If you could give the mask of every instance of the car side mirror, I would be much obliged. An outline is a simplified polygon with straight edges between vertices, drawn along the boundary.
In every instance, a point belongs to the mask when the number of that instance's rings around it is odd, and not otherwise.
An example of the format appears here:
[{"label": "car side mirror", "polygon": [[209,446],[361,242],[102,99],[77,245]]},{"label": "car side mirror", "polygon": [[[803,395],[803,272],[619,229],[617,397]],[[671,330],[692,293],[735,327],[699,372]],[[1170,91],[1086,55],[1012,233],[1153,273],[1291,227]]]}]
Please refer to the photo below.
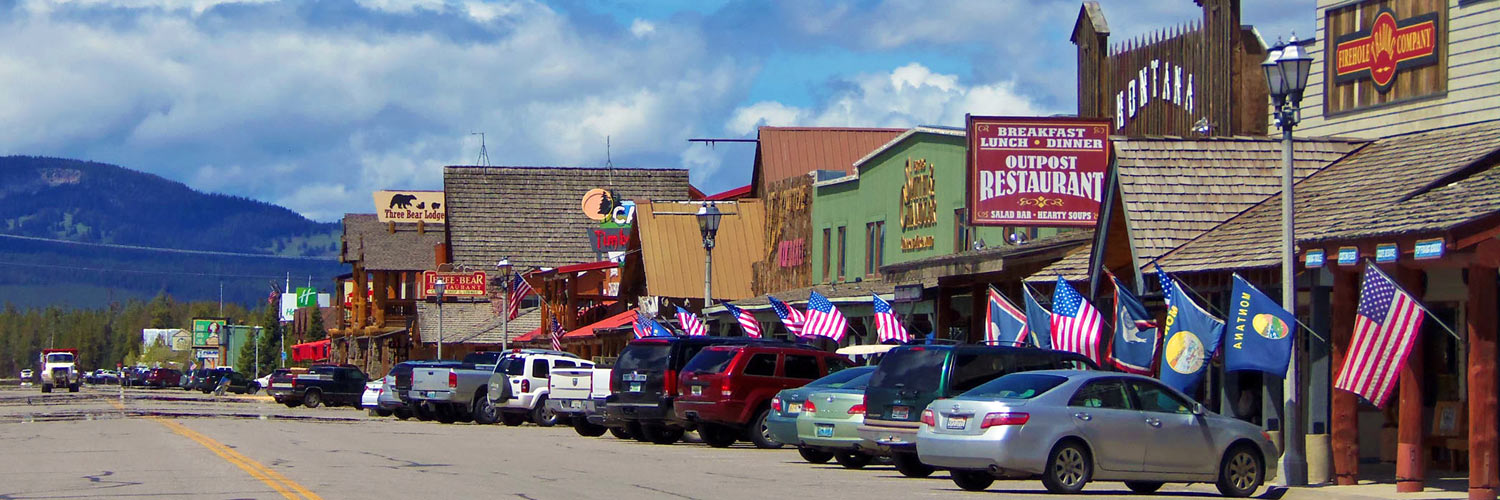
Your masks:
[{"label": "car side mirror", "polygon": [[1195,402],[1192,406],[1191,410],[1194,415],[1201,416],[1205,414],[1206,410],[1202,404]]}]

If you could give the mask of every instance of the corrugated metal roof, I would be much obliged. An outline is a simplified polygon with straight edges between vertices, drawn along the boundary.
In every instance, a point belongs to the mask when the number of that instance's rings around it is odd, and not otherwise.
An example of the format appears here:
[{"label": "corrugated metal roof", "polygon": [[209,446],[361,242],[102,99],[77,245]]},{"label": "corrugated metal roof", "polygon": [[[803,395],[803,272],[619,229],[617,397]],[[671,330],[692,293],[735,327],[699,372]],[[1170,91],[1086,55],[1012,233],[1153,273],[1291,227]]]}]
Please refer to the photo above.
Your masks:
[{"label": "corrugated metal roof", "polygon": [[[703,264],[705,257],[700,231],[694,213],[700,208],[700,203],[640,201],[637,206],[637,228],[648,296],[687,298],[701,297],[703,293]],[[753,296],[751,285],[751,265],[764,257],[763,245],[764,215],[760,200],[741,200],[734,202],[721,202],[716,204],[723,213],[713,253],[713,294],[715,299],[735,300]]]},{"label": "corrugated metal roof", "polygon": [[[1114,138],[1113,145],[1117,160],[1120,193],[1138,260],[1143,266],[1280,191],[1281,161],[1281,140],[1268,137],[1238,137],[1191,139],[1158,137],[1154,138]],[[1300,180],[1325,167],[1366,142],[1361,140],[1326,138],[1298,140],[1295,144],[1295,178]],[[1059,274],[1069,280],[1086,280],[1090,253],[1085,247],[1026,279],[1032,282],[1054,281]]]},{"label": "corrugated metal roof", "polygon": [[819,170],[850,172],[855,161],[903,133],[907,129],[875,128],[764,127],[759,128],[759,143],[755,160],[756,192],[763,192],[767,184]]},{"label": "corrugated metal roof", "polygon": [[[1465,126],[1451,127],[1381,139],[1348,156],[1296,185],[1295,216],[1297,242],[1343,241],[1384,236],[1441,231],[1500,212],[1500,126],[1500,119]],[[1280,195],[1271,197],[1197,239],[1162,257],[1163,266],[1178,271],[1203,271],[1280,266]]]}]

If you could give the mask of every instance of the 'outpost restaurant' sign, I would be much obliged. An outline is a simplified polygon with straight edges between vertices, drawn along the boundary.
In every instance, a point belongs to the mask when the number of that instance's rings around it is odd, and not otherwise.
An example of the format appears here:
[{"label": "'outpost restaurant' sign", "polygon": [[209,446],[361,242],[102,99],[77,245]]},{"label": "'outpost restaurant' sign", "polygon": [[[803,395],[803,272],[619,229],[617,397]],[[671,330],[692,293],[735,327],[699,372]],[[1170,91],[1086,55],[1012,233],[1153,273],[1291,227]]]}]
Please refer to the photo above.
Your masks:
[{"label": "'outpost restaurant' sign", "polygon": [[969,116],[967,122],[969,145],[969,221],[974,225],[1037,226],[1092,226],[1096,221],[1103,190],[1103,180],[1109,159],[1108,138],[1110,123],[1106,120],[1063,118],[1022,118]]},{"label": "'outpost restaurant' sign", "polygon": [[1339,36],[1335,39],[1334,62],[1335,83],[1341,84],[1366,79],[1372,80],[1377,91],[1385,93],[1390,90],[1398,71],[1428,66],[1438,62],[1437,44],[1439,15],[1435,12],[1418,15],[1405,19],[1397,20],[1393,11],[1389,9],[1381,9],[1369,27],[1363,30]]},{"label": "'outpost restaurant' sign", "polygon": [[487,297],[487,284],[486,275],[482,270],[468,273],[426,271],[423,274],[422,293],[424,297],[436,296],[435,285],[438,279],[443,279],[445,286],[444,295],[454,297]]}]

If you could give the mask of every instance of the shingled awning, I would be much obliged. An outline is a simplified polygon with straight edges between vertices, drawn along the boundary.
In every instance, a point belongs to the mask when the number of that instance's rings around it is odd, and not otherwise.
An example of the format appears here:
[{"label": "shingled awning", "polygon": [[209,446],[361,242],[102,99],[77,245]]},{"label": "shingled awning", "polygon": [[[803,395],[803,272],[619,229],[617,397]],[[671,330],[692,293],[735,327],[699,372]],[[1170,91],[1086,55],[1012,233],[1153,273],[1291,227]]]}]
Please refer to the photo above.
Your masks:
[{"label": "shingled awning", "polygon": [[[1146,266],[1158,257],[1209,230],[1280,191],[1282,162],[1280,140],[1267,137],[1242,137],[1187,139],[1171,137],[1151,138],[1113,138],[1113,145],[1117,161],[1119,191],[1136,260],[1139,265]],[[1305,178],[1362,145],[1364,141],[1353,139],[1323,138],[1296,141],[1294,177]],[[1027,278],[1027,282],[1050,282],[1061,276],[1069,280],[1087,280],[1091,245],[1086,245],[1058,262]]]},{"label": "shingled awning", "polygon": [[417,224],[405,223],[381,223],[375,214],[346,214],[342,222],[343,227],[341,261],[345,263],[362,262],[366,271],[410,271],[430,269],[435,265],[435,246],[444,241],[444,226],[440,224],[425,224],[419,232]]},{"label": "shingled awning", "polygon": [[[1314,243],[1400,235],[1419,235],[1452,230],[1464,224],[1500,215],[1500,130],[1500,119],[1391,137],[1374,142],[1295,185],[1296,234],[1299,246]],[[1272,197],[1161,258],[1162,265],[1178,272],[1244,269],[1280,266],[1281,230],[1280,195]]]}]

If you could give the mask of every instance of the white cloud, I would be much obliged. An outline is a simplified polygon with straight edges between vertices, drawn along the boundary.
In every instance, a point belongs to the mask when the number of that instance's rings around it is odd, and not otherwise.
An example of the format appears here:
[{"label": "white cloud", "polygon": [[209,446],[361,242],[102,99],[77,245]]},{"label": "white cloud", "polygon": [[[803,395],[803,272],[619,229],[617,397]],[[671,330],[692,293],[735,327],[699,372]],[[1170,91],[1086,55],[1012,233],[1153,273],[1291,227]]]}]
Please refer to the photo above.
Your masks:
[{"label": "white cloud", "polygon": [[649,21],[637,18],[638,19],[634,19],[630,27],[630,32],[638,38],[647,36],[653,34],[656,30],[656,25]]},{"label": "white cloud", "polygon": [[885,74],[868,74],[855,77],[846,90],[838,92],[818,106],[809,108],[795,107],[772,101],[764,101],[737,108],[724,127],[729,133],[748,134],[761,125],[847,126],[906,127],[921,125],[962,125],[965,114],[1005,115],[1038,115],[1052,113],[1018,91],[1014,82],[1008,81],[969,86],[961,85],[958,76],[936,73],[918,63],[910,63]]}]

